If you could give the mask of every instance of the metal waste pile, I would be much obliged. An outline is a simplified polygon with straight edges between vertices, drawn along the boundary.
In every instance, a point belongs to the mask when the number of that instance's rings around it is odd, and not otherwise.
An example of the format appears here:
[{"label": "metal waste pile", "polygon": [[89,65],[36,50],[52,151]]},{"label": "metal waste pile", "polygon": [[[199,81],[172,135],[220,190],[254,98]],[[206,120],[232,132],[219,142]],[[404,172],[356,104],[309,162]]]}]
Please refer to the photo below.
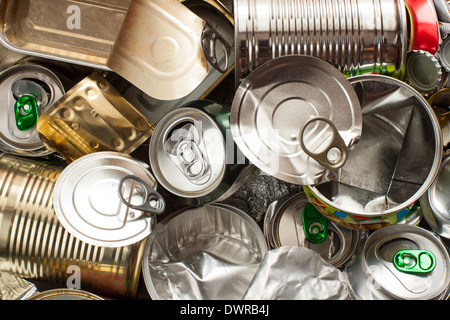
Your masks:
[{"label": "metal waste pile", "polygon": [[313,300],[447,300],[450,294],[450,196],[450,154],[447,150],[450,139],[450,3],[445,0],[233,0],[113,0],[89,1],[4,0],[0,2],[0,100],[0,236],[0,300],[103,300],[107,299],[198,300]]}]

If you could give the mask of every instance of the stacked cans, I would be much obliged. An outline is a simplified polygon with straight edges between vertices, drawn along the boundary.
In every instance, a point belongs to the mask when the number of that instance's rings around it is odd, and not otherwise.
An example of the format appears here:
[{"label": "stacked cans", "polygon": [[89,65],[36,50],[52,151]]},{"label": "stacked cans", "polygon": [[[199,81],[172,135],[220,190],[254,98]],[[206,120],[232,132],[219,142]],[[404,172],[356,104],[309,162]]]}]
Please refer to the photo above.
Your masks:
[{"label": "stacked cans", "polygon": [[448,80],[450,15],[445,0],[290,0],[268,1],[168,0],[92,1],[86,2],[29,0],[0,2],[1,22],[0,98],[4,115],[0,121],[0,272],[20,280],[0,284],[10,299],[46,300],[51,299],[88,300],[147,298],[156,300],[274,299],[447,300],[450,292],[448,173],[450,129]]}]

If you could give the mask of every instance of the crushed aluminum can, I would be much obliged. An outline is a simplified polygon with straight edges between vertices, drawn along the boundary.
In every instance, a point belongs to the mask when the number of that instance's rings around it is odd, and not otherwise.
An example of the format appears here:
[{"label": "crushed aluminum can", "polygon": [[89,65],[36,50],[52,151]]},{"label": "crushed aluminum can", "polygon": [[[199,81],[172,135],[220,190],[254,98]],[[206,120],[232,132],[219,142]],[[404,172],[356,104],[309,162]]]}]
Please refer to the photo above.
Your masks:
[{"label": "crushed aluminum can", "polygon": [[199,100],[186,104],[163,117],[158,123],[150,141],[149,156],[152,171],[161,186],[176,197],[180,203],[192,205],[202,205],[209,203],[223,201],[234,193],[255,170],[254,166],[247,164],[244,156],[239,153],[231,137],[229,121],[230,111],[224,106],[208,100]]},{"label": "crushed aluminum can", "polygon": [[357,296],[363,300],[444,300],[448,298],[448,288],[450,280],[449,266],[450,262],[449,256],[446,248],[437,236],[431,232],[421,227],[404,225],[396,225],[382,228],[372,233],[365,243],[363,249],[357,259],[346,268],[353,289]]}]

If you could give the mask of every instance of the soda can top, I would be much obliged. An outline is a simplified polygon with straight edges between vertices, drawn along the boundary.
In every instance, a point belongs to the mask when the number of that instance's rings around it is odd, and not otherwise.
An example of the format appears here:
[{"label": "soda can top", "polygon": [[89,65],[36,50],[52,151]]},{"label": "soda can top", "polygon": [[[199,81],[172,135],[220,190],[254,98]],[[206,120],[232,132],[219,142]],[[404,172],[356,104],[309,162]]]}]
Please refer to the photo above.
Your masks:
[{"label": "soda can top", "polygon": [[[269,245],[273,248],[284,246],[299,246],[311,249],[319,253],[321,257],[336,267],[340,268],[353,257],[360,245],[368,236],[368,231],[346,228],[327,219],[318,212],[312,205],[304,192],[301,192],[293,195],[288,195],[272,203],[267,210],[264,221],[264,233]],[[315,216],[308,215],[308,210],[313,210],[318,214]]]},{"label": "soda can top", "polygon": [[252,72],[240,85],[233,100],[230,121],[232,134],[238,147],[253,164],[266,173],[286,182],[301,185],[317,184],[334,163],[342,165],[347,149],[358,141],[362,130],[362,119],[360,103],[353,88],[343,74],[326,61],[310,56],[294,55],[280,57],[264,63]]},{"label": "soda can top", "polygon": [[450,261],[448,253],[444,245],[436,235],[422,227],[407,225],[394,225],[379,229],[370,235],[365,244],[359,259],[359,269],[355,269],[349,273],[352,284],[355,279],[359,281],[354,292],[364,300],[369,298],[360,289],[365,280],[370,284],[372,296],[387,299],[416,300],[423,300],[442,299],[450,282],[450,276],[449,267]]},{"label": "soda can top", "polygon": [[214,191],[218,186],[224,177],[227,159],[226,137],[220,126],[211,115],[198,108],[190,107],[183,107],[169,113],[158,122],[150,141],[149,155],[152,171],[160,184],[168,191],[180,197],[187,198],[197,198],[202,197]]},{"label": "soda can top", "polygon": [[[53,200],[56,215],[63,226],[75,237],[89,244],[104,247],[119,247],[133,244],[147,237],[153,229],[155,222],[155,215],[142,211],[134,209],[129,204],[137,204],[145,199],[145,192],[149,189],[156,190],[157,182],[149,171],[148,165],[125,154],[109,151],[103,151],[86,155],[69,164],[62,172],[55,185]],[[123,184],[124,179],[130,176],[139,177],[143,184],[133,183],[134,180],[130,180],[131,184]],[[128,202],[121,201],[124,197]],[[123,186],[126,190],[119,188]]]}]

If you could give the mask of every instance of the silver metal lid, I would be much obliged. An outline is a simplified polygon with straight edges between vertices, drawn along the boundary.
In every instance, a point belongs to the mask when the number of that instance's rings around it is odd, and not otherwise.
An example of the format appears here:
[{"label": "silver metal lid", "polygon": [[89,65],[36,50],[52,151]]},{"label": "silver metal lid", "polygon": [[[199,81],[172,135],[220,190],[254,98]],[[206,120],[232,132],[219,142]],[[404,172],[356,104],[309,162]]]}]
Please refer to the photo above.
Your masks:
[{"label": "silver metal lid", "polygon": [[406,82],[422,94],[426,95],[435,92],[440,87],[442,80],[442,69],[438,59],[427,51],[419,50],[411,52],[408,56],[406,64],[405,77]]},{"label": "silver metal lid", "polygon": [[368,231],[346,228],[326,219],[327,225],[327,235],[323,242],[316,243],[309,241],[305,235],[304,225],[302,216],[304,212],[305,207],[311,204],[304,192],[293,195],[289,195],[272,203],[267,210],[264,220],[264,233],[269,245],[273,248],[284,246],[298,246],[311,249],[319,253],[321,257],[336,267],[341,267],[355,254],[358,247],[368,235]]},{"label": "silver metal lid", "polygon": [[[149,171],[149,166],[127,155],[115,152],[104,151],[86,155],[74,161],[63,170],[56,183],[53,198],[53,202],[56,214],[63,227],[75,237],[85,242],[96,246],[111,247],[119,247],[135,243],[147,237],[153,229],[155,216],[142,211],[132,209],[121,201],[119,194],[119,186],[125,177],[132,176],[140,178],[151,188],[156,189],[157,183]],[[131,204],[142,198],[142,189],[130,186],[124,193]]]},{"label": "silver metal lid", "polygon": [[450,37],[446,37],[445,39],[440,46],[437,55],[442,66],[445,70],[445,71],[450,72]]},{"label": "silver metal lid", "polygon": [[217,124],[211,116],[197,108],[183,107],[169,113],[159,121],[152,135],[149,154],[152,171],[160,184],[170,192],[180,197],[189,198],[198,198],[211,192],[218,186],[224,175],[226,163],[226,143],[224,135]]},{"label": "silver metal lid", "polygon": [[426,193],[420,198],[420,204],[425,220],[435,232],[444,237],[450,238],[450,196],[449,198],[450,190],[450,152],[444,155],[437,177]]},{"label": "silver metal lid", "polygon": [[[303,185],[312,185],[319,182],[327,169],[323,164],[319,164],[311,154],[326,151],[328,156],[337,150],[337,158],[340,159],[342,149],[336,150],[336,138],[340,138],[348,148],[359,140],[362,128],[362,119],[359,100],[353,88],[343,74],[330,64],[320,59],[309,56],[294,55],[276,58],[263,64],[252,72],[240,85],[233,100],[230,121],[233,138],[240,149],[252,163],[266,173],[286,182]],[[330,122],[318,121],[306,127],[307,122],[318,119],[326,120]],[[306,148],[301,147],[302,140]],[[336,131],[331,130],[334,126]]]},{"label": "silver metal lid", "polygon": [[[450,278],[449,266],[450,262],[446,248],[438,238],[430,232],[422,228],[408,225],[394,225],[377,230],[370,236],[365,245],[363,253],[363,264],[366,271],[371,270],[371,278],[376,285],[373,287],[377,290],[382,290],[386,294],[394,298],[401,299],[428,300],[438,298],[445,290],[449,284]],[[435,267],[432,271],[424,273],[411,273],[399,270],[395,265],[394,258],[400,250],[421,250],[429,252],[435,257]],[[416,262],[420,264],[421,260]]]},{"label": "silver metal lid", "polygon": [[56,101],[64,95],[64,88],[61,82],[55,74],[48,69],[42,66],[33,64],[24,64],[11,67],[3,71],[0,75],[1,109],[4,116],[0,117],[0,149],[9,153],[27,156],[40,156],[52,153],[54,151],[46,147],[39,137],[35,127],[28,130],[20,130],[18,126],[15,111],[16,102],[20,97],[29,96],[33,96],[37,102],[39,114],[41,114],[51,107]]}]

